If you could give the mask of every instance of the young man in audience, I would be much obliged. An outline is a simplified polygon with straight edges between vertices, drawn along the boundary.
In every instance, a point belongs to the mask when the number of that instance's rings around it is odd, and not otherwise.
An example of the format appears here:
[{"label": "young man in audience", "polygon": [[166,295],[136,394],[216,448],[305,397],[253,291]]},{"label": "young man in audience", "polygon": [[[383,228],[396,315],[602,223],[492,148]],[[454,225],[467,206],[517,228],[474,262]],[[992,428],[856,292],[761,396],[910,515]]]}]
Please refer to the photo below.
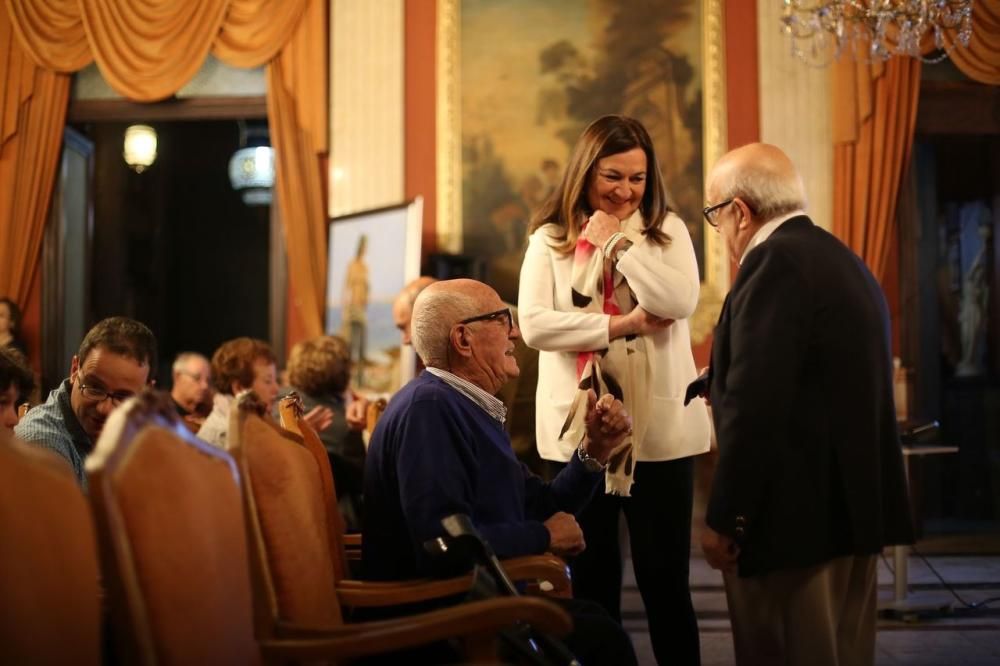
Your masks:
[{"label": "young man in audience", "polygon": [[[507,410],[496,395],[505,383],[520,373],[513,351],[519,333],[509,309],[490,286],[471,280],[450,280],[429,285],[415,301],[412,320],[412,340],[427,369],[394,396],[372,438],[365,467],[365,510],[362,573],[368,579],[391,580],[445,573],[424,550],[423,543],[443,535],[442,518],[457,513],[466,513],[501,558],[549,552],[570,557],[585,549],[582,532],[572,513],[584,507],[603,478],[607,459],[630,429],[630,420],[619,401],[592,394],[587,415],[587,436],[570,464],[550,484],[542,481],[517,460],[503,426]],[[564,605],[574,620],[574,630],[567,642],[583,663],[636,663],[629,637],[599,606],[588,602],[565,600]]]},{"label": "young man in audience", "polygon": [[0,347],[0,428],[5,434],[9,434],[18,422],[17,407],[26,398],[34,388],[34,378],[25,358],[18,350],[12,347]]},{"label": "young man in audience", "polygon": [[150,329],[140,322],[124,317],[111,317],[98,323],[87,333],[71,363],[70,377],[50,393],[46,402],[32,409],[15,429],[16,436],[24,441],[51,449],[67,460],[85,491],[87,484],[83,461],[93,448],[110,412],[123,401],[142,390],[150,381],[157,362],[156,340]]}]

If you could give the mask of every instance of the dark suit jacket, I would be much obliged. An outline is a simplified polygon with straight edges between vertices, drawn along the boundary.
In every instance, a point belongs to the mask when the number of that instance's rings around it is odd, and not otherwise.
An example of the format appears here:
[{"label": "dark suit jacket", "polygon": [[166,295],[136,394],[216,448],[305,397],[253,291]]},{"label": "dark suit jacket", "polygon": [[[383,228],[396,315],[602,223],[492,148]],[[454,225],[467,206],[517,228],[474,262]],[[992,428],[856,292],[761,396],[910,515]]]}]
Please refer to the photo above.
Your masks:
[{"label": "dark suit jacket", "polygon": [[720,455],[707,515],[707,525],[741,543],[740,574],[744,576],[816,564],[839,556],[872,554],[889,544],[912,542],[912,530],[893,400],[891,348],[888,311],[881,288],[863,262],[840,241],[802,215],[786,221],[766,241],[749,252],[739,270],[714,334],[710,394]]}]

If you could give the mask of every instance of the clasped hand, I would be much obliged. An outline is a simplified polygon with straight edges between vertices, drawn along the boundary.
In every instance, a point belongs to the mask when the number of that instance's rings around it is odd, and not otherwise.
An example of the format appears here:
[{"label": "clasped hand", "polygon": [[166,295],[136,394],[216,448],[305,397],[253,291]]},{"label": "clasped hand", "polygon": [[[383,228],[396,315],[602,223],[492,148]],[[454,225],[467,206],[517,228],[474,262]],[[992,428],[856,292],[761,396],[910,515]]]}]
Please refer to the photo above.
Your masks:
[{"label": "clasped hand", "polygon": [[585,448],[588,454],[602,463],[606,463],[611,454],[632,430],[632,420],[621,401],[608,394],[604,394],[599,400],[593,390],[589,390],[587,410],[584,420],[586,432]]},{"label": "clasped hand", "polygon": [[603,249],[604,245],[613,234],[621,231],[621,223],[619,219],[603,211],[598,210],[591,215],[585,228],[582,233],[584,238],[599,249]]}]

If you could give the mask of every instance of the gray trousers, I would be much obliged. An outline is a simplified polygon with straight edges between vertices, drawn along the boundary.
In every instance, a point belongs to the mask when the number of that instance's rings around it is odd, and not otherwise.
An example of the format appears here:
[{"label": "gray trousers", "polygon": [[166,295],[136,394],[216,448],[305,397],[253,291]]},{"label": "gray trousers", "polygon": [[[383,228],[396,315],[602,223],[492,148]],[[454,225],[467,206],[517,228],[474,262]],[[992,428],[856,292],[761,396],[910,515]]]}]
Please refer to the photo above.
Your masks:
[{"label": "gray trousers", "polygon": [[734,639],[736,662],[739,666],[870,666],[874,664],[877,584],[876,571],[877,555],[840,557],[809,568],[786,570],[745,578],[729,573],[725,574],[725,583]]}]

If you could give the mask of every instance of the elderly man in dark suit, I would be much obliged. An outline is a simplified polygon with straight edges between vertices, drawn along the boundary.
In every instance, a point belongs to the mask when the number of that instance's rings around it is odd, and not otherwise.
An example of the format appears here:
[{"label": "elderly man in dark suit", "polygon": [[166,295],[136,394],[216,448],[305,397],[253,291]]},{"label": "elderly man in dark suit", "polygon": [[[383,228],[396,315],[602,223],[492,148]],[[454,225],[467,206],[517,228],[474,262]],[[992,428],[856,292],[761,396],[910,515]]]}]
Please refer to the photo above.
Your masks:
[{"label": "elderly man in dark suit", "polygon": [[705,217],[721,233],[739,270],[715,331],[709,389],[719,448],[719,463],[708,508],[702,546],[711,565],[724,571],[737,657],[739,664],[872,664],[874,657],[877,557],[883,546],[913,541],[892,392],[892,366],[888,310],[880,286],[863,262],[836,238],[813,223],[805,213],[805,193],[800,177],[790,159],[775,146],[754,143],[724,155],[709,176]]}]

